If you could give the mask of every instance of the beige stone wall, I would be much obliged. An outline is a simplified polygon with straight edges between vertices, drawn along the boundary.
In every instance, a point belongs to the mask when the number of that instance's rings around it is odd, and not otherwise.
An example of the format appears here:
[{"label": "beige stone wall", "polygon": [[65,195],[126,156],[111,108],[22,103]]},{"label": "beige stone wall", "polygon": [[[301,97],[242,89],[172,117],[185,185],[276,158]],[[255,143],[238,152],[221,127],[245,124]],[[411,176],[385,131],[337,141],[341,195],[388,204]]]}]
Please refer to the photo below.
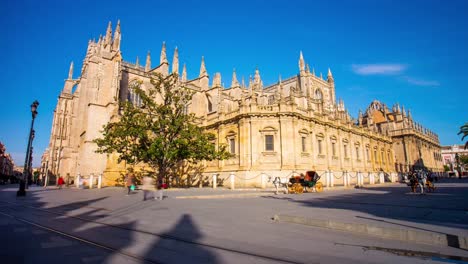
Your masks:
[{"label": "beige stone wall", "polygon": [[[247,86],[234,82],[234,87],[221,87],[221,74],[214,74],[212,86],[203,61],[199,77],[192,80],[181,79],[179,83],[195,92],[188,110],[203,119],[201,124],[216,135],[218,145],[235,143],[235,156],[227,160],[204,162],[205,169],[202,183],[206,183],[215,172],[224,184],[233,172],[236,178],[236,186],[261,186],[260,175],[285,176],[310,170],[337,174],[336,184],[343,184],[344,179],[338,176],[348,172],[373,174],[379,171],[392,173],[399,169],[395,164],[417,163],[418,159],[423,160],[425,165],[436,169],[442,166],[442,161],[434,159],[434,153],[441,153],[437,135],[424,129],[413,121],[410,114],[396,107],[390,110],[378,101],[373,102],[364,115],[359,117],[359,125],[354,124],[346,109],[343,101],[336,101],[334,80],[330,70],[325,80],[309,70],[301,56],[299,62],[299,74],[264,88],[259,70],[255,70],[255,76]],[[129,99],[131,82],[142,81],[142,89],[150,87],[149,77],[152,72],[168,74],[169,66],[164,45],[161,53],[160,64],[152,69],[149,53],[146,67],[122,61],[120,50],[120,25],[113,38],[107,37],[96,42],[90,41],[80,76],[74,80],[71,68],[55,110],[48,155],[43,156],[51,171],[55,173],[77,175],[104,174],[104,185],[115,185],[128,166],[118,162],[116,155],[95,154],[96,146],[92,141],[101,136],[102,126],[118,118],[118,102]],[[273,144],[271,150],[266,149],[266,140],[271,137]]]}]

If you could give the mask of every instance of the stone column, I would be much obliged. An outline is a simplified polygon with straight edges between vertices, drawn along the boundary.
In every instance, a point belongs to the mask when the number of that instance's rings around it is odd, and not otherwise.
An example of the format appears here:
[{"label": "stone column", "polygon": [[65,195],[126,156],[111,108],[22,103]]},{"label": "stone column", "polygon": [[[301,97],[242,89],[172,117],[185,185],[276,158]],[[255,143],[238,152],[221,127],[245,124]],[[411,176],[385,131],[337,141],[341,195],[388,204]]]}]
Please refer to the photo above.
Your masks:
[{"label": "stone column", "polygon": [[234,190],[235,188],[235,176],[234,172],[231,172],[230,175],[230,180],[231,190]]},{"label": "stone column", "polygon": [[212,182],[213,184],[212,188],[215,189],[217,188],[217,175],[215,172],[212,176]]},{"label": "stone column", "polygon": [[98,189],[101,189],[102,185],[102,176],[103,178],[102,172],[100,175],[99,173],[98,180]]},{"label": "stone column", "polygon": [[93,187],[94,177],[94,173],[91,173],[90,176],[89,184],[89,188],[92,189]]},{"label": "stone column", "polygon": [[81,177],[80,173],[77,173],[76,179],[75,183],[77,188],[81,187],[79,186],[80,184]]}]

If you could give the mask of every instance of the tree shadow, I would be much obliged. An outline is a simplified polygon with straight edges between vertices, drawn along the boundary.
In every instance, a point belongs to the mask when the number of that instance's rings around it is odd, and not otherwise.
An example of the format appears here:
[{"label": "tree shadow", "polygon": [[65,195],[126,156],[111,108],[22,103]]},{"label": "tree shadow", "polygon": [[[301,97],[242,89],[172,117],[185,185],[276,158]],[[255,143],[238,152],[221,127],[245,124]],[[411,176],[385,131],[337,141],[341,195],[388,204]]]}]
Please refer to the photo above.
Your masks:
[{"label": "tree shadow", "polygon": [[[147,210],[150,214],[154,213],[157,220],[157,213],[152,208],[158,202],[134,202],[113,210],[104,207],[102,202],[111,197],[106,196],[64,203],[56,205],[41,200],[39,194],[43,191],[39,190],[27,192],[27,198],[16,199],[24,206],[15,206],[16,212],[10,212],[35,223],[82,239],[103,246],[101,248],[84,243],[85,246],[76,246],[80,243],[63,234],[61,239],[66,244],[73,244],[73,249],[60,246],[60,250],[65,249],[63,253],[57,252],[57,248],[41,249],[39,253],[29,249],[29,254],[48,255],[45,259],[49,259],[53,263],[60,263],[71,257],[79,256],[82,262],[103,263],[110,263],[126,261],[132,262],[171,263],[218,263],[216,255],[198,243],[204,237],[188,213],[183,215],[171,229],[163,233],[154,233],[142,229],[139,225],[140,219],[131,215],[137,211]],[[15,195],[17,190],[12,190],[7,193],[3,192],[0,198],[4,195]],[[35,207],[47,212],[32,211]],[[12,259],[21,260],[23,256],[19,255]],[[50,233],[54,238],[61,235]],[[16,245],[19,249],[25,245]],[[46,195],[53,194],[49,190]],[[72,253],[68,251],[76,251],[79,253]],[[155,220],[153,225],[158,224]]]},{"label": "tree shadow", "polygon": [[145,254],[146,258],[153,259],[166,263],[220,263],[216,255],[208,250],[203,245],[199,244],[203,236],[196,224],[192,219],[192,217],[188,214],[184,214],[179,220],[171,229],[164,233],[160,234],[160,238],[150,247]]}]

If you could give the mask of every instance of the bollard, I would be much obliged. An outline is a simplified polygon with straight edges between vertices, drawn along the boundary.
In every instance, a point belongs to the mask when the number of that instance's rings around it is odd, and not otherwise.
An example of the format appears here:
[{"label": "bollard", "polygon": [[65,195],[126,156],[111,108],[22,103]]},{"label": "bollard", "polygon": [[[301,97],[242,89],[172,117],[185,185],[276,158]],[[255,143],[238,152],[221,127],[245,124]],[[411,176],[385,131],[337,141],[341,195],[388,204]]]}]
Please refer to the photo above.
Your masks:
[{"label": "bollard", "polygon": [[334,176],[332,171],[329,171],[330,179],[330,184],[331,182],[330,187],[334,187]]},{"label": "bollard", "polygon": [[348,171],[346,171],[346,175],[347,183],[348,186],[351,186],[351,180],[350,175]]},{"label": "bollard", "polygon": [[264,189],[266,188],[266,176],[262,171],[261,178],[261,188]]},{"label": "bollard", "polygon": [[94,173],[91,173],[90,175],[89,188],[92,189],[93,187],[94,177]]},{"label": "bollard", "polygon": [[103,177],[102,172],[100,175],[99,173],[98,180],[98,189],[101,189],[102,185],[102,175]]},{"label": "bollard", "polygon": [[326,183],[326,187],[331,187],[331,185],[330,176],[328,171],[325,171]]},{"label": "bollard", "polygon": [[75,183],[77,188],[81,187],[80,186],[79,187],[80,183],[81,178],[80,180],[81,176],[79,172],[78,174],[77,172],[76,181]]},{"label": "bollard", "polygon": [[375,184],[374,174],[373,173],[369,173],[369,178],[370,184]]},{"label": "bollard", "polygon": [[382,172],[380,172],[379,175],[379,182],[380,184],[385,183],[384,173]]},{"label": "bollard", "polygon": [[357,186],[360,187],[363,185],[362,178],[362,176],[360,172],[358,170],[357,175]]},{"label": "bollard", "polygon": [[215,189],[217,188],[217,175],[215,172],[212,176],[213,185],[212,188]]},{"label": "bollard", "polygon": [[231,190],[234,190],[235,188],[235,175],[232,171],[230,174],[230,178]]}]

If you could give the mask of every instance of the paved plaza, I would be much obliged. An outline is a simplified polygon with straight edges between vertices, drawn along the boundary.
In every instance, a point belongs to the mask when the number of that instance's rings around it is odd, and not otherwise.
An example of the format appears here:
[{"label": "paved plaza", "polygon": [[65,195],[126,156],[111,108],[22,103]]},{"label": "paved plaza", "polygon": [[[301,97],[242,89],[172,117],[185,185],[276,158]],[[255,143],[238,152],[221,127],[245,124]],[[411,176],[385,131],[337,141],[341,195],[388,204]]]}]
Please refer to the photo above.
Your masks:
[{"label": "paved plaza", "polygon": [[443,179],[438,183],[436,192],[423,195],[411,193],[405,184],[387,184],[359,189],[347,188],[337,188],[320,193],[288,194],[275,195],[272,190],[250,189],[237,190],[202,188],[166,190],[164,200],[142,201],[143,195],[140,190],[127,197],[124,188],[109,188],[85,190],[70,188],[59,190],[54,187],[30,187],[25,198],[16,198],[17,185],[0,186],[0,257],[8,263],[108,263],[426,263],[464,263],[468,261],[467,239],[468,235],[468,179]]}]

